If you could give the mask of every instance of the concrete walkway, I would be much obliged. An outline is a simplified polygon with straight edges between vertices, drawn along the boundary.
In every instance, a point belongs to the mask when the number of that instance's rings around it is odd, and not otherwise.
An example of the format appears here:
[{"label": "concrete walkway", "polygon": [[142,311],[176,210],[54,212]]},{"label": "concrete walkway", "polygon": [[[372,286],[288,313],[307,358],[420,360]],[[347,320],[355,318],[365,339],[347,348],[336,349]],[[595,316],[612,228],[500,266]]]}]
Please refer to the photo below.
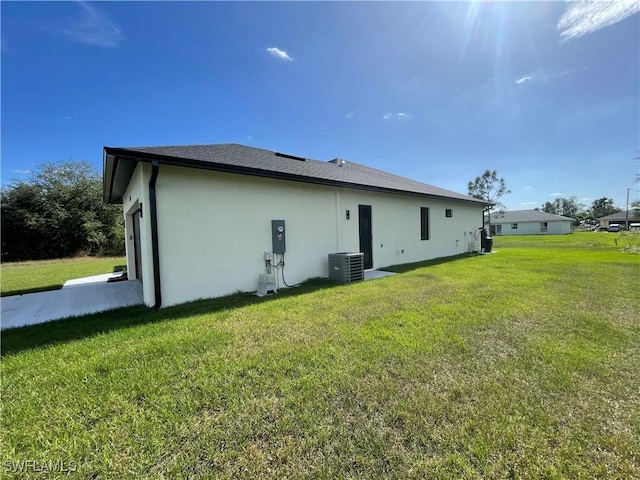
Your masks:
[{"label": "concrete walkway", "polygon": [[62,289],[58,290],[3,297],[0,299],[1,311],[0,329],[4,330],[10,328],[41,323],[73,316],[77,316],[142,304],[143,300],[139,293],[141,285],[135,280],[130,281],[106,282],[110,278],[120,274],[105,274],[66,281]]},{"label": "concrete walkway", "polygon": [[365,270],[364,273],[364,281],[382,278],[389,276],[396,275],[396,273],[395,272],[391,272],[379,270],[375,270],[371,269],[372,270]]},{"label": "concrete walkway", "polygon": [[[50,291],[3,297],[0,300],[1,309],[0,330],[42,323],[49,321],[95,313],[125,307],[143,304],[141,292],[141,284],[136,280],[132,280],[113,282],[107,282],[108,279],[119,274],[105,274],[66,281],[62,289]],[[364,275],[364,280],[370,280],[395,275],[395,273],[376,270],[365,270]]]}]

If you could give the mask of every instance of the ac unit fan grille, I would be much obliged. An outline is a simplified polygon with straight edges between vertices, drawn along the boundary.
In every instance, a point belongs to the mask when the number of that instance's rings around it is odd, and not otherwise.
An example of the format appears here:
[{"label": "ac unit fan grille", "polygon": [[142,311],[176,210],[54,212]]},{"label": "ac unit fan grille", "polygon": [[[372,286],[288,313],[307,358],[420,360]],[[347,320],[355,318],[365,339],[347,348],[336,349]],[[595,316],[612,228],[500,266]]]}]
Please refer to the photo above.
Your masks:
[{"label": "ac unit fan grille", "polygon": [[364,280],[364,257],[363,253],[348,253],[339,253],[329,254],[328,258],[329,266],[329,278],[335,281],[345,284],[351,283]]}]

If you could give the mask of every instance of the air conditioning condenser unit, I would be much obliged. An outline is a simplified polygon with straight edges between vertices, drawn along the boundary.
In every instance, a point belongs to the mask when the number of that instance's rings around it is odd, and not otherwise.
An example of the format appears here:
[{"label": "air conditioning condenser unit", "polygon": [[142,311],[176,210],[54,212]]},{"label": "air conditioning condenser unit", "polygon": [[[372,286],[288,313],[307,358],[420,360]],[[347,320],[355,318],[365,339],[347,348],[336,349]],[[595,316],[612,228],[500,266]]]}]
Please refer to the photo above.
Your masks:
[{"label": "air conditioning condenser unit", "polygon": [[341,252],[328,255],[329,273],[329,278],[340,283],[346,284],[364,280],[364,253],[357,253]]}]

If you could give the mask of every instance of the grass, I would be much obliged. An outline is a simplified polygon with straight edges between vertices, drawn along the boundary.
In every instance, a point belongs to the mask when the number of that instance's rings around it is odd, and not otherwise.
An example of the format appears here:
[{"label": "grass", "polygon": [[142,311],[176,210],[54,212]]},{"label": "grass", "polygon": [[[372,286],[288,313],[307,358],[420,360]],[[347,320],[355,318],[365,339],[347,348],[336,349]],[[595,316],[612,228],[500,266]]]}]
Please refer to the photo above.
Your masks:
[{"label": "grass", "polygon": [[50,290],[60,289],[67,280],[123,270],[126,264],[125,257],[80,257],[64,259],[6,263],[1,264],[1,296],[15,295]]},{"label": "grass", "polygon": [[[608,234],[580,234],[558,237],[495,237],[496,253],[414,266],[403,274],[374,281],[338,287],[322,279],[265,299],[243,294],[155,311],[138,308],[2,332],[2,466],[31,460],[74,462],[76,478],[640,478],[640,395],[640,338],[638,286],[640,256],[622,253]],[[37,479],[38,473],[21,471],[15,477]],[[67,473],[51,472],[46,478],[67,478]]]}]

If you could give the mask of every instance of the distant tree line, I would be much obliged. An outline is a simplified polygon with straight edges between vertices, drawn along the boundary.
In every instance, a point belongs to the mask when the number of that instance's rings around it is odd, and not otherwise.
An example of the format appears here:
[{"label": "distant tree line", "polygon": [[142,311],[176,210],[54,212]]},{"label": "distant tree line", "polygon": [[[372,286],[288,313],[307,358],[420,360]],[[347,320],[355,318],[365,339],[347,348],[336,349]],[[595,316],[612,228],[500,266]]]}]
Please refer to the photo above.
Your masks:
[{"label": "distant tree line", "polygon": [[[622,210],[614,206],[614,202],[611,198],[603,197],[592,202],[591,206],[587,206],[578,202],[576,196],[567,198],[561,197],[556,198],[553,202],[545,202],[538,210],[575,219],[574,223],[577,225],[583,222],[596,222],[599,218],[619,212]],[[640,216],[640,211],[634,203],[629,213],[631,218]]]},{"label": "distant tree line", "polygon": [[[558,197],[552,202],[546,202],[535,210],[567,217],[574,219],[574,226],[583,223],[595,224],[598,219],[622,211],[615,206],[611,198],[603,197],[596,200],[589,206],[579,203],[576,196],[568,197]],[[468,182],[468,194],[473,197],[484,200],[491,204],[484,210],[490,221],[491,210],[501,212],[507,208],[500,201],[503,196],[512,192],[507,187],[504,178],[498,176],[496,171],[487,169],[483,174]],[[631,203],[629,214],[629,218],[640,218],[640,202]],[[640,174],[637,179],[640,183]]]},{"label": "distant tree line", "polygon": [[124,232],[122,212],[120,206],[105,204],[103,200],[101,176],[92,165],[85,161],[64,161],[42,164],[25,180],[15,180],[0,190],[2,219],[1,257],[3,262],[70,257],[81,255],[120,255],[124,253]]}]

